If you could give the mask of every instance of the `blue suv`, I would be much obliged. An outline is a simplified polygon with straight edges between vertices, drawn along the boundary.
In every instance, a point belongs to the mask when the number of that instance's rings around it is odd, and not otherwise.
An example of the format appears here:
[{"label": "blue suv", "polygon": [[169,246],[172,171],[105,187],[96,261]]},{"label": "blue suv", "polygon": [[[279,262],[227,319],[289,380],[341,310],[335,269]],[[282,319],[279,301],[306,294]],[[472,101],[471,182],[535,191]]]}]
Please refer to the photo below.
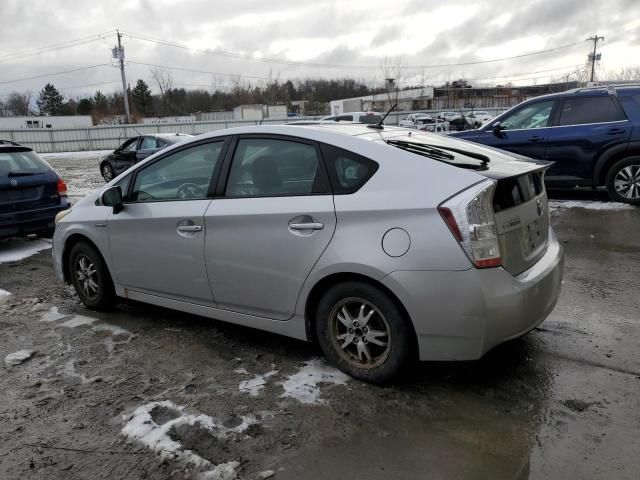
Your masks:
[{"label": "blue suv", "polygon": [[548,169],[545,180],[548,187],[564,188],[579,186],[597,187],[605,186],[612,200],[640,205],[640,86],[636,85],[581,88],[534,98],[521,103],[487,123],[477,130],[451,133],[451,135],[534,158],[556,162]]}]

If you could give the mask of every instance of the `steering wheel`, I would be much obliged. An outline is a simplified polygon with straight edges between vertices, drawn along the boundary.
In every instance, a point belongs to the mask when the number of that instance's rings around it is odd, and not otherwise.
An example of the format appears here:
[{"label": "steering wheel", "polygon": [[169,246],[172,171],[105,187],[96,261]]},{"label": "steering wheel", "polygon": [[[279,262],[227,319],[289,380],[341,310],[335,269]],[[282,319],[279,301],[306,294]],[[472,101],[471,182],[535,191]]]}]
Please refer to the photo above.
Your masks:
[{"label": "steering wheel", "polygon": [[206,192],[198,185],[194,183],[184,183],[178,187],[176,196],[180,199],[203,198],[206,196]]}]

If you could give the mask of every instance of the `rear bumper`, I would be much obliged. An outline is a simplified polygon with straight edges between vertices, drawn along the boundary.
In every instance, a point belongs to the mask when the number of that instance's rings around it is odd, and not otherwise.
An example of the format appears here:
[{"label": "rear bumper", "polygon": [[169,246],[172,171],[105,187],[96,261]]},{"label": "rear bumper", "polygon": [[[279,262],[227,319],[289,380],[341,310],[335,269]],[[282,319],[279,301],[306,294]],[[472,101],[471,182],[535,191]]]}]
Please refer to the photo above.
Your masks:
[{"label": "rear bumper", "polygon": [[70,208],[71,204],[67,198],[63,197],[57,205],[37,209],[6,214],[0,214],[0,238],[4,238],[14,236],[22,236],[33,233],[38,233],[48,231],[52,231],[55,227],[55,218],[56,214],[63,210]]},{"label": "rear bumper", "polygon": [[407,310],[416,331],[421,360],[475,360],[500,343],[522,336],[537,326],[551,313],[559,297],[563,275],[563,250],[555,236],[551,230],[547,252],[532,268],[515,277],[502,268],[479,269],[451,272],[433,272],[411,271],[394,272],[384,279],[383,283],[397,295]]}]

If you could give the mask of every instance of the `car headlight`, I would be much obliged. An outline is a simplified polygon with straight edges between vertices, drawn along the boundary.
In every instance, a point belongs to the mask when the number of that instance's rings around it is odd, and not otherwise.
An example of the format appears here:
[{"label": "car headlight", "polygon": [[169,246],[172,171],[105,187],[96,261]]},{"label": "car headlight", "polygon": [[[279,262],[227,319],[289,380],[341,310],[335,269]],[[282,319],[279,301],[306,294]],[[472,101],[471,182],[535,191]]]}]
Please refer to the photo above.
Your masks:
[{"label": "car headlight", "polygon": [[67,210],[63,210],[57,213],[55,217],[55,222],[56,224],[61,220],[67,215],[71,212],[71,209],[65,209]]}]

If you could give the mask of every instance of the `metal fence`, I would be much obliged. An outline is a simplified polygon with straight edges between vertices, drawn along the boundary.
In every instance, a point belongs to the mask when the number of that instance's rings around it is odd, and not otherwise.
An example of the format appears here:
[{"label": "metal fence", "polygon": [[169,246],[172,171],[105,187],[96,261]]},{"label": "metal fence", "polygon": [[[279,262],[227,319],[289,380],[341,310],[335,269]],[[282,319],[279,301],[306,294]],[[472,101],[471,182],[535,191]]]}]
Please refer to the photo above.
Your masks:
[{"label": "metal fence", "polygon": [[[87,128],[52,129],[32,129],[0,130],[0,139],[10,140],[32,148],[37,152],[45,153],[102,150],[108,150],[113,149],[123,143],[125,139],[140,135],[158,133],[173,133],[177,132],[194,135],[227,128],[263,124],[282,124],[294,121],[309,120],[316,120],[322,117],[290,117],[285,119],[265,119],[261,121],[245,120],[210,121],[199,121],[186,123],[142,124],[99,126]],[[392,112],[385,121],[386,125],[397,125],[400,119],[413,112]],[[503,109],[482,109],[497,115]],[[425,113],[437,114],[439,111],[424,110]],[[466,113],[471,110],[461,110]]]}]

